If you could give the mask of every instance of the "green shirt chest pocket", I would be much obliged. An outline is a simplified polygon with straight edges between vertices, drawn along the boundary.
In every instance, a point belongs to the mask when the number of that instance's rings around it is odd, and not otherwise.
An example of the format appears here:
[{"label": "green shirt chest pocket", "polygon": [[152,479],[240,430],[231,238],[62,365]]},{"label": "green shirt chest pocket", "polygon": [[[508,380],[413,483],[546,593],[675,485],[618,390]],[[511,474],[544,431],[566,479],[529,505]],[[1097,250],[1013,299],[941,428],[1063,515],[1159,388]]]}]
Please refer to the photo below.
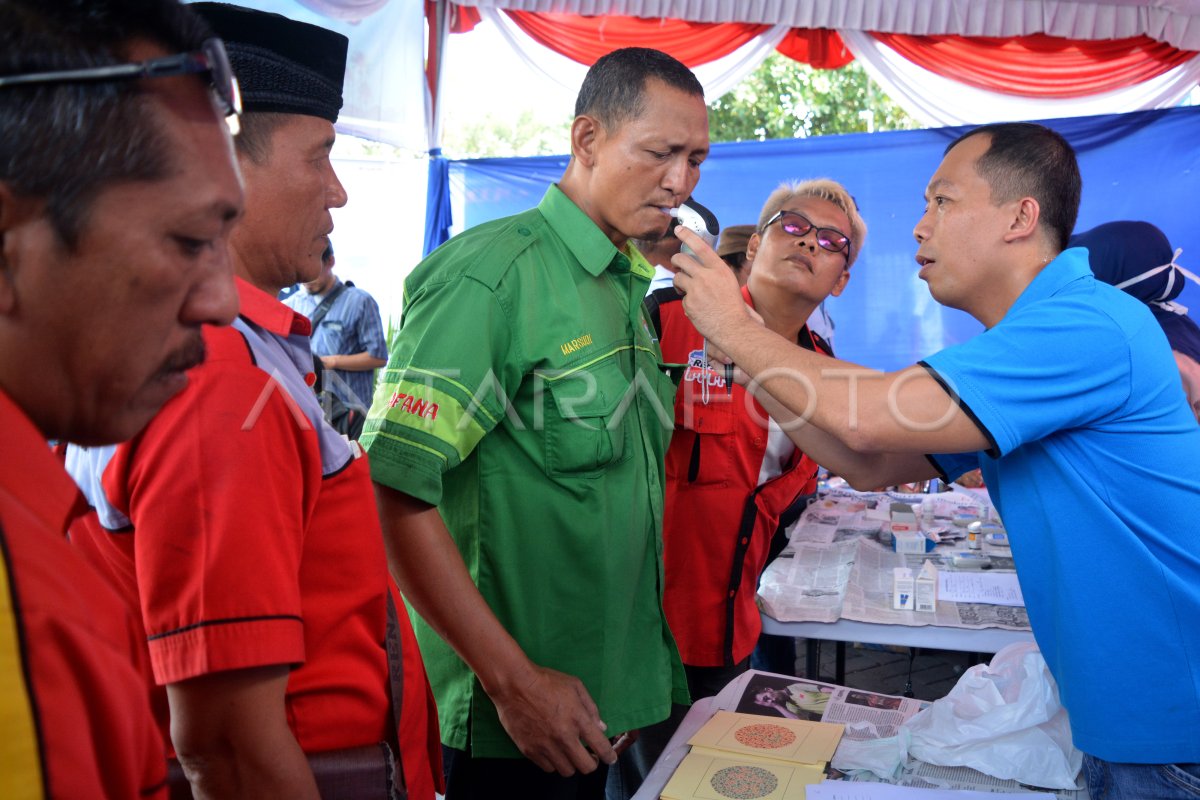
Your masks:
[{"label": "green shirt chest pocket", "polygon": [[614,466],[629,458],[627,439],[629,435],[628,404],[622,402],[630,388],[630,383],[613,357],[555,376],[547,376],[544,425],[545,463],[548,474],[559,476],[589,476]]}]

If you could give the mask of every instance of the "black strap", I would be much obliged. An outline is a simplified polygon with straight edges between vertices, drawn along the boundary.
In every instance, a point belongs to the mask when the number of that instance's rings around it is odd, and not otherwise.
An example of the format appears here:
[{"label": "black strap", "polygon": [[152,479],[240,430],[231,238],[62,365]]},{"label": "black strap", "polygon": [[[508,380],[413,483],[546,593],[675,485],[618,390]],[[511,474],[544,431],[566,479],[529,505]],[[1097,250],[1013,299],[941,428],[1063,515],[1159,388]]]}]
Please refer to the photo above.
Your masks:
[{"label": "black strap", "polygon": [[[396,800],[405,796],[397,794],[394,782],[399,760],[386,741],[352,748],[305,754],[322,800]],[[171,758],[168,763],[167,787],[169,800],[193,800],[191,786],[179,762]]]},{"label": "black strap", "polygon": [[690,456],[687,476],[688,484],[693,483],[697,480],[699,471],[701,454],[700,452],[702,436],[698,433],[694,433],[694,442],[692,451]]},{"label": "black strap", "polygon": [[346,287],[346,284],[337,284],[321,302],[314,311],[310,319],[312,328],[315,331],[330,310],[334,301]]},{"label": "black strap", "polygon": [[645,297],[643,303],[645,309],[649,316],[657,339],[662,340],[662,327],[660,307],[665,303],[681,301],[682,297],[673,285],[654,290]]},{"label": "black strap", "polygon": [[727,667],[733,666],[733,634],[735,622],[735,612],[736,594],[740,591],[745,559],[754,531],[755,523],[759,513],[756,498],[767,484],[759,484],[746,498],[734,542],[734,550],[724,606],[725,614],[725,638],[723,650],[723,665]]},{"label": "black strap", "polygon": [[397,749],[393,785],[393,795],[396,800],[407,800],[408,796],[403,772],[402,755],[402,747],[399,740],[403,689],[403,657],[397,611],[390,590],[386,591],[387,602],[386,648],[392,699],[391,707],[397,738]]}]

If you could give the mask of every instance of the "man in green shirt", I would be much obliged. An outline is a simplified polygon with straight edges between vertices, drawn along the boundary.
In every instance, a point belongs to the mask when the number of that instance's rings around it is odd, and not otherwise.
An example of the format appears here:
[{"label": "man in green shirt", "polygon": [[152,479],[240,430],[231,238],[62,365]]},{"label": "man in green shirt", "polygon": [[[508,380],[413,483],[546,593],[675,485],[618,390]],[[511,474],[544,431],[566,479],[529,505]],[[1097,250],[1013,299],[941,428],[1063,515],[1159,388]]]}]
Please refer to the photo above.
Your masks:
[{"label": "man in green shirt", "polygon": [[392,570],[417,616],[417,633],[438,704],[448,764],[447,799],[493,796],[503,786],[528,798],[603,797],[606,767],[617,757],[609,738],[667,718],[671,702],[688,702],[680,661],[660,607],[663,458],[672,427],[673,385],[659,368],[659,350],[640,308],[653,270],[627,240],[663,236],[674,208],[691,194],[710,143],[702,87],[686,66],[658,51],[628,47],[597,60],[581,87],[571,132],[572,157],[561,179],[533,210],[472,228],[434,252],[408,279],[402,327],[362,437],[370,457]]}]

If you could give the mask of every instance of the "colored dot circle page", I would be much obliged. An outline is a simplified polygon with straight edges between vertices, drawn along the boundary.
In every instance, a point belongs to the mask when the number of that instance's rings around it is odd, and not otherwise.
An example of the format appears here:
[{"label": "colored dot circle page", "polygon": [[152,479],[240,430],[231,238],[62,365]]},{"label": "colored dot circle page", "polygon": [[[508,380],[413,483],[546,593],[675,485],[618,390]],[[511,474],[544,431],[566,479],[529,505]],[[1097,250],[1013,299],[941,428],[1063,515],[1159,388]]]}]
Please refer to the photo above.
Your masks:
[{"label": "colored dot circle page", "polygon": [[772,724],[752,724],[738,728],[734,734],[736,740],[742,745],[758,749],[778,749],[794,744],[797,739],[796,734],[783,726]]},{"label": "colored dot circle page", "polygon": [[778,788],[779,784],[778,778],[768,769],[746,765],[739,765],[718,769],[710,779],[710,784],[720,797],[732,800],[757,800],[768,796]]}]

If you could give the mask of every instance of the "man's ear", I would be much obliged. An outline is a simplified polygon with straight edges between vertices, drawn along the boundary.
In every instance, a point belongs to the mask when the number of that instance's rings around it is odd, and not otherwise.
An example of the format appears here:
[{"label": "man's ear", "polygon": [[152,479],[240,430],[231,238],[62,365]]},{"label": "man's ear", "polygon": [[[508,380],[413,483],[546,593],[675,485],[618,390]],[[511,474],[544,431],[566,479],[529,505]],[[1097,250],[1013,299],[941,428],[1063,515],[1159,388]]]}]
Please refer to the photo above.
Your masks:
[{"label": "man's ear", "polygon": [[743,269],[750,264],[753,260],[761,243],[761,235],[755,231],[748,239],[746,250],[746,258]]},{"label": "man's ear", "polygon": [[1008,229],[1005,233],[1004,242],[1012,242],[1022,239],[1026,239],[1036,234],[1040,220],[1040,206],[1035,198],[1027,196],[1011,204],[1012,212]]},{"label": "man's ear", "polygon": [[850,270],[847,266],[829,294],[834,297],[840,296],[844,290],[850,278]]},{"label": "man's ear", "polygon": [[18,262],[15,231],[18,225],[27,215],[27,201],[23,201],[17,197],[8,183],[0,180],[0,314],[10,314],[16,303],[15,276]]},{"label": "man's ear", "polygon": [[0,180],[0,314],[10,314],[18,303],[17,286],[21,268],[26,268],[21,259],[32,247],[35,251],[44,245],[39,242],[46,236],[54,236],[44,219],[46,204],[43,199],[24,197],[15,192],[9,183]]},{"label": "man's ear", "polygon": [[572,155],[581,165],[589,168],[594,166],[597,142],[602,133],[599,122],[592,116],[584,114],[576,117],[571,125],[571,149]]}]

